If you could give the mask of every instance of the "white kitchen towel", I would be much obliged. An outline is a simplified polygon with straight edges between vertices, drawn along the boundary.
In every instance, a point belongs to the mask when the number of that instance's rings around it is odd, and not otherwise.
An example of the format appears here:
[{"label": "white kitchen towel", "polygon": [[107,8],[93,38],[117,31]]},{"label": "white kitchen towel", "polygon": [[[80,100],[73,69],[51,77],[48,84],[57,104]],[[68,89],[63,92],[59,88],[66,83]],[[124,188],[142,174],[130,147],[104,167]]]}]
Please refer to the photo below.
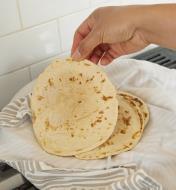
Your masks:
[{"label": "white kitchen towel", "polygon": [[[76,172],[85,172],[85,175],[95,176],[92,178],[96,180],[86,184],[86,188],[93,189],[98,189],[91,186],[92,184],[98,182],[97,172],[104,172],[111,178],[102,178],[99,185],[103,188],[110,188],[110,184],[113,183],[111,188],[122,189],[159,189],[163,188],[158,183],[162,183],[164,189],[171,190],[176,188],[175,176],[176,176],[176,118],[176,102],[175,98],[176,90],[176,71],[167,69],[144,61],[128,60],[119,60],[106,67],[105,70],[116,87],[122,90],[129,91],[145,100],[149,106],[151,116],[150,121],[145,130],[143,137],[138,145],[132,150],[113,157],[108,159],[94,160],[90,161],[82,160],[78,160],[72,157],[66,158],[50,155],[45,152],[39,147],[33,134],[32,127],[30,120],[20,123],[20,127],[8,127],[1,123],[0,138],[0,159],[22,172],[30,180],[38,187],[42,189],[47,188],[51,189],[52,184],[48,180],[53,180],[58,183],[62,177],[57,172],[61,172],[66,171],[70,172],[67,177],[65,175],[64,178],[74,189],[77,185],[81,188],[79,183],[74,184],[73,180]],[[31,170],[39,165],[42,166],[42,171]],[[107,180],[110,180],[108,184],[102,187],[101,183]],[[108,172],[115,171],[115,180],[113,180],[113,176]],[[132,167],[129,163],[136,163],[137,167]],[[123,171],[123,175],[120,174],[122,178],[119,178],[119,171]],[[51,173],[55,171],[51,178],[47,174]],[[37,178],[39,173],[46,178],[41,177]],[[15,123],[16,121],[13,117],[12,121]],[[62,187],[68,189],[72,187]],[[21,117],[19,113],[17,118]],[[33,165],[34,161],[37,166]],[[30,175],[27,174],[29,170]],[[87,173],[89,172],[96,172],[94,173]],[[139,170],[140,168],[145,171]]]},{"label": "white kitchen towel", "polygon": [[[52,167],[40,161],[30,160],[2,160],[2,161],[16,169],[20,172],[29,180],[40,189],[70,189],[74,187],[76,190],[85,188],[89,190],[89,186],[92,189],[107,189],[111,187],[114,190],[121,190],[129,188],[133,188],[133,190],[139,190],[142,188],[150,188],[161,189],[161,185],[155,180],[149,176],[142,170],[136,170],[136,165],[131,165],[112,167],[108,166],[108,161],[112,159],[109,157],[107,160],[107,168],[100,170],[79,170],[73,169],[71,170],[67,169],[61,170],[57,168]],[[0,127],[20,127],[26,120],[31,118],[31,112],[29,103],[31,95],[28,95],[23,98],[21,98],[14,100],[5,107],[0,113]]]}]

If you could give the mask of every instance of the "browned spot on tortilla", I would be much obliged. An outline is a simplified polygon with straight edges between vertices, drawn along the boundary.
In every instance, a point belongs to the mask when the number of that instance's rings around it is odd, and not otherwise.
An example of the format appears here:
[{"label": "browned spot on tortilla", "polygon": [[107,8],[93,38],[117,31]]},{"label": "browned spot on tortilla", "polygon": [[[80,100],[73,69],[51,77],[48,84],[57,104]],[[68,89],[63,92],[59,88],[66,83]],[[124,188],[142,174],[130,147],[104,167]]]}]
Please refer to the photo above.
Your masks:
[{"label": "browned spot on tortilla", "polygon": [[138,111],[137,110],[140,121],[141,127],[142,130],[143,123],[143,119],[142,114]]},{"label": "browned spot on tortilla", "polygon": [[74,77],[75,76],[69,78],[70,81],[75,81],[77,79]]},{"label": "browned spot on tortilla", "polygon": [[100,72],[97,72],[98,75]]},{"label": "browned spot on tortilla", "polygon": [[91,123],[91,127],[94,127],[94,123]]},{"label": "browned spot on tortilla", "polygon": [[43,96],[39,96],[36,98],[40,101],[45,98]]},{"label": "browned spot on tortilla", "polygon": [[130,125],[131,117],[130,115],[129,117],[125,118],[127,117],[122,117],[122,119],[125,125],[129,126]]},{"label": "browned spot on tortilla", "polygon": [[78,75],[82,77],[84,75],[82,73],[78,73],[80,74]]},{"label": "browned spot on tortilla", "polygon": [[107,120],[107,117],[103,118],[106,120]]},{"label": "browned spot on tortilla", "polygon": [[98,94],[102,92],[100,91],[95,92]]},{"label": "browned spot on tortilla", "polygon": [[148,115],[145,111],[144,114],[145,119]]},{"label": "browned spot on tortilla", "polygon": [[133,143],[131,142],[129,143],[130,147]]},{"label": "browned spot on tortilla", "polygon": [[105,81],[105,79],[101,80],[101,83],[104,83]]},{"label": "browned spot on tortilla", "polygon": [[129,96],[125,94],[119,93],[119,95],[125,97],[129,97]]},{"label": "browned spot on tortilla", "polygon": [[78,100],[78,103],[82,103],[81,99],[79,102]]},{"label": "browned spot on tortilla", "polygon": [[104,96],[104,94],[102,98],[105,102],[106,101],[113,98],[113,96]]},{"label": "browned spot on tortilla", "polygon": [[129,114],[128,113],[130,112],[126,110],[125,109],[125,113]]},{"label": "browned spot on tortilla", "polygon": [[101,119],[97,119],[99,120],[96,120],[96,122],[100,122],[99,123],[103,121]]},{"label": "browned spot on tortilla", "polygon": [[84,129],[82,128],[79,130],[84,131]]},{"label": "browned spot on tortilla", "polygon": [[121,129],[120,132],[122,134],[126,134],[126,130],[125,129]]},{"label": "browned spot on tortilla", "polygon": [[114,143],[113,142],[109,140],[110,141],[108,141],[104,144],[109,145],[113,145]]},{"label": "browned spot on tortilla", "polygon": [[49,128],[50,123],[49,123],[48,119],[46,120],[45,121],[45,129],[48,130]]},{"label": "browned spot on tortilla", "polygon": [[82,84],[80,80],[79,84]]},{"label": "browned spot on tortilla", "polygon": [[125,149],[130,147],[126,145],[123,145],[124,150]]},{"label": "browned spot on tortilla", "polygon": [[77,116],[78,115],[74,115],[75,119]]},{"label": "browned spot on tortilla", "polygon": [[94,126],[98,123],[101,123],[102,121],[102,120],[98,118],[99,119],[95,120],[92,124],[91,122],[91,127],[96,127]]},{"label": "browned spot on tortilla", "polygon": [[144,104],[137,98],[133,98],[134,101],[140,104],[139,105],[140,107]]},{"label": "browned spot on tortilla", "polygon": [[54,84],[53,80],[49,78],[48,80],[49,86],[53,86]]},{"label": "browned spot on tortilla", "polygon": [[60,83],[62,81],[60,77],[59,79]]},{"label": "browned spot on tortilla", "polygon": [[75,134],[71,133],[71,137],[74,137],[74,135]]},{"label": "browned spot on tortilla", "polygon": [[101,111],[98,113],[102,114],[105,112]]},{"label": "browned spot on tortilla", "polygon": [[92,81],[95,77],[96,76],[93,76],[88,80]]},{"label": "browned spot on tortilla", "polygon": [[95,117],[98,119],[102,119],[103,115],[102,115],[98,117]]},{"label": "browned spot on tortilla", "polygon": [[109,106],[107,106],[106,109],[109,109]]},{"label": "browned spot on tortilla", "polygon": [[132,139],[136,139],[140,134],[140,131],[135,132],[132,136]]},{"label": "browned spot on tortilla", "polygon": [[136,107],[136,105],[133,101],[129,101],[129,102],[132,106]]}]

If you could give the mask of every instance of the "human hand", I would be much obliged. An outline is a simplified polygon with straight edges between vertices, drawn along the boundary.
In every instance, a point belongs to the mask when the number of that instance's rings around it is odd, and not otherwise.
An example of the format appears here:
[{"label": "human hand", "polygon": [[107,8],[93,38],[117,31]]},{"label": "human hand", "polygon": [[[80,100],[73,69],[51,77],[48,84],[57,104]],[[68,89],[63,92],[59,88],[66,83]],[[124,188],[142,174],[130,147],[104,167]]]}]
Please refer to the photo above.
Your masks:
[{"label": "human hand", "polygon": [[74,37],[72,48],[72,59],[77,60],[88,59],[97,64],[99,61],[103,65],[109,64],[112,60],[122,55],[132,53],[142,49],[149,44],[145,39],[142,32],[140,30],[138,23],[140,23],[141,6],[126,6],[122,7],[114,6],[109,7],[99,8],[92,13],[79,27],[76,31]]}]

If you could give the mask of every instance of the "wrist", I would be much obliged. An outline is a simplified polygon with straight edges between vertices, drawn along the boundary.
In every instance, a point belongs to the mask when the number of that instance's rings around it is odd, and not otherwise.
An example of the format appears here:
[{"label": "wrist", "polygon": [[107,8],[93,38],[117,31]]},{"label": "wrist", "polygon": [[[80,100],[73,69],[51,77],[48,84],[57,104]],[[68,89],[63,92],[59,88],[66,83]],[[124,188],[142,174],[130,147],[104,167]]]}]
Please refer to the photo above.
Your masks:
[{"label": "wrist", "polygon": [[136,22],[136,27],[137,29],[141,34],[143,38],[148,44],[152,43],[160,45],[165,47],[172,48],[176,48],[176,43],[173,43],[173,31],[176,31],[176,26],[175,22],[176,14],[176,4],[157,4],[153,5],[146,5],[138,7],[136,17],[137,17]]}]

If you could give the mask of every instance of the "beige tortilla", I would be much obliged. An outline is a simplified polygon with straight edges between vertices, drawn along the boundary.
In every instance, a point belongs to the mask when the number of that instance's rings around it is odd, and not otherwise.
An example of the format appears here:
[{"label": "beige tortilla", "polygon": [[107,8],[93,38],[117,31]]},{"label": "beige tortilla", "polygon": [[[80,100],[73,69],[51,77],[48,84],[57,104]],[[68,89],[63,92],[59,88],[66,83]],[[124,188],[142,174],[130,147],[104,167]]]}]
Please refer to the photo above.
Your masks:
[{"label": "beige tortilla", "polygon": [[33,126],[34,132],[38,141],[45,151],[56,155],[69,156],[91,150],[105,142],[113,133],[117,121],[118,109],[118,102],[116,98],[116,91],[104,72],[97,66],[91,62],[86,60],[79,62],[68,60],[56,60],[53,64],[49,65],[45,71],[40,75],[35,84],[31,100],[31,107],[33,115]]},{"label": "beige tortilla", "polygon": [[105,143],[94,149],[90,151],[83,153],[75,155],[77,159],[87,159],[85,160],[94,159],[98,159],[107,157],[112,155],[116,155],[122,152],[132,149],[139,141],[143,132],[144,126],[143,122],[143,118],[137,107],[132,104],[128,101],[122,96],[117,94],[117,98],[119,102],[119,113],[116,128],[113,134]]}]

